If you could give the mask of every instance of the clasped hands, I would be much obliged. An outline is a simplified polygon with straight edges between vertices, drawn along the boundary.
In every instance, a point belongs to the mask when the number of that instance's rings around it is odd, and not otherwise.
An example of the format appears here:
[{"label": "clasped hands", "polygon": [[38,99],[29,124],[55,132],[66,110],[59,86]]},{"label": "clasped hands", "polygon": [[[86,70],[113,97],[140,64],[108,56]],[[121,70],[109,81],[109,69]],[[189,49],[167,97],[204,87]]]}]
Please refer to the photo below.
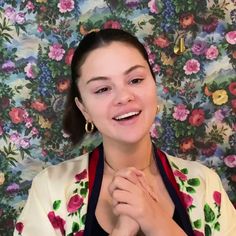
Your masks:
[{"label": "clasped hands", "polygon": [[147,181],[143,172],[133,167],[128,167],[130,168],[123,169],[116,172],[111,183],[109,187],[109,192],[112,197],[113,210],[114,214],[118,216],[118,220],[115,227],[110,235],[113,236],[119,235],[120,236],[132,236],[137,235],[140,230],[146,235],[153,235],[151,232],[155,230],[156,224],[156,215],[163,211],[160,207],[157,196],[147,182]]}]

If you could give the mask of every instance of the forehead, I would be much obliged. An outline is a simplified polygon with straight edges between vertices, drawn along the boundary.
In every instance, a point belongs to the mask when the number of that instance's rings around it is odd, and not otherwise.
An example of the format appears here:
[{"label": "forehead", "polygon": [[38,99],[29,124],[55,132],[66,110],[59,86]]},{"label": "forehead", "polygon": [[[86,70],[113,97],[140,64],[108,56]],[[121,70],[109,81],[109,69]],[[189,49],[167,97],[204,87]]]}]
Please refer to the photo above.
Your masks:
[{"label": "forehead", "polygon": [[112,42],[112,43],[99,48],[89,53],[83,64],[81,68],[81,78],[88,77],[99,76],[103,76],[122,73],[122,72],[135,65],[142,65],[146,67],[147,63],[140,52],[136,48],[131,45],[125,43],[119,42]]}]

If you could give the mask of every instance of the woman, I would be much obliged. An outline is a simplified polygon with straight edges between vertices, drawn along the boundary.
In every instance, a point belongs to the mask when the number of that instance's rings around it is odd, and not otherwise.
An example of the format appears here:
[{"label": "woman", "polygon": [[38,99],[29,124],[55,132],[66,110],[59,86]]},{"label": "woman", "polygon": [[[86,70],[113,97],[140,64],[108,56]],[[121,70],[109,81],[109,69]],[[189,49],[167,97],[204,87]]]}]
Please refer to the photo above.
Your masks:
[{"label": "woman", "polygon": [[74,144],[78,144],[85,132],[92,133],[96,129],[101,132],[103,143],[91,153],[76,158],[46,169],[34,179],[26,205],[16,225],[15,236],[19,233],[24,236],[51,235],[100,235],[124,236],[139,235],[155,236],[162,235],[218,235],[231,236],[236,235],[236,213],[224,190],[218,177],[214,172],[201,164],[172,157],[164,153],[153,145],[149,132],[157,111],[155,79],[144,46],[134,37],[123,30],[107,29],[96,32],[89,33],[80,43],[74,54],[72,62],[72,80],[64,120],[64,129],[70,136]]}]

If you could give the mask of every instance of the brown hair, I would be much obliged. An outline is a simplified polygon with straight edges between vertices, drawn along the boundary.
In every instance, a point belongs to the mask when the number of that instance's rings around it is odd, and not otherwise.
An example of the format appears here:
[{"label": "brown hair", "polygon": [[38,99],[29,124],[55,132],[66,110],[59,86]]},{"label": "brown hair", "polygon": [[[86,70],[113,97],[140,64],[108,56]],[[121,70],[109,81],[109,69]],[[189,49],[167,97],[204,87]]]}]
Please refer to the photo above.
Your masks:
[{"label": "brown hair", "polygon": [[71,84],[70,89],[68,93],[63,120],[63,127],[65,132],[70,135],[70,139],[74,145],[78,143],[83,137],[85,133],[84,127],[86,122],[85,118],[76,105],[74,100],[77,96],[81,103],[82,101],[81,95],[77,84],[79,79],[81,75],[81,67],[89,54],[91,52],[96,49],[106,46],[113,42],[120,42],[128,44],[133,47],[136,48],[147,62],[148,64],[154,80],[155,80],[155,75],[149,62],[148,55],[142,43],[134,36],[127,32],[120,29],[103,29],[97,32],[92,32],[86,35],[80,42],[74,53],[72,60],[71,67]]}]

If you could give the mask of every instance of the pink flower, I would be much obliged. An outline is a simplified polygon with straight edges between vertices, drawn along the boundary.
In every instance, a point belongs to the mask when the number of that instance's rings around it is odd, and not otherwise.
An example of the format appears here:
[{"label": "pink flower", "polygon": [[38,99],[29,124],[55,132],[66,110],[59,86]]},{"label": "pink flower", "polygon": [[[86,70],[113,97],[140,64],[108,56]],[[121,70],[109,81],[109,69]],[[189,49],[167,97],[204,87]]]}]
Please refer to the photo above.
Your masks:
[{"label": "pink flower", "polygon": [[183,192],[181,192],[182,197],[185,203],[186,208],[190,208],[188,207],[192,206],[193,203],[193,199],[190,195]]},{"label": "pink flower", "polygon": [[235,45],[236,43],[236,31],[232,31],[228,32],[225,36],[226,40],[229,44]]},{"label": "pink flower", "polygon": [[236,166],[236,155],[232,155],[234,154],[230,155],[229,155],[224,158],[224,162],[227,166],[231,168],[235,168]]},{"label": "pink flower", "polygon": [[156,1],[155,0],[151,0],[148,2],[148,6],[151,13],[158,13],[158,9],[156,3]]},{"label": "pink flower", "polygon": [[187,180],[187,176],[180,171],[178,170],[176,170],[172,173],[176,176],[179,177],[180,180],[185,181]]},{"label": "pink flower", "polygon": [[76,182],[82,181],[81,180],[86,178],[87,176],[87,170],[86,169],[84,170],[80,173],[76,175],[75,176]]},{"label": "pink flower", "polygon": [[212,60],[216,59],[218,57],[219,53],[218,48],[216,46],[212,45],[206,50],[205,54],[207,59]]},{"label": "pink flower", "polygon": [[24,69],[25,72],[27,77],[30,78],[34,79],[35,78],[37,77],[37,68],[35,63],[28,63]]},{"label": "pink flower", "polygon": [[63,13],[72,11],[74,8],[74,0],[60,0],[57,6],[58,6],[60,12]]},{"label": "pink flower", "polygon": [[60,61],[62,59],[65,52],[65,50],[63,49],[61,44],[58,44],[57,43],[53,44],[53,45],[49,47],[49,51],[50,50],[48,54],[49,58],[54,59],[52,60]]},{"label": "pink flower", "polygon": [[15,226],[15,228],[18,232],[20,235],[23,231],[24,225],[22,222],[17,222]]},{"label": "pink flower", "polygon": [[73,213],[77,211],[83,204],[83,198],[82,198],[77,194],[73,196],[72,196],[69,201],[67,205],[67,210],[69,213]]},{"label": "pink flower", "polygon": [[72,48],[70,49],[69,49],[65,57],[65,63],[68,65],[70,65],[72,60],[73,56],[75,50]]},{"label": "pink flower", "polygon": [[199,72],[200,68],[200,62],[199,64],[198,60],[194,59],[189,59],[191,60],[188,60],[185,64],[183,68],[185,70],[185,74],[188,75],[195,74]]},{"label": "pink flower", "polygon": [[11,7],[7,7],[5,10],[4,14],[6,18],[14,22],[15,21],[15,17],[16,13],[15,9]]},{"label": "pink flower", "polygon": [[173,116],[176,120],[184,121],[186,120],[188,115],[190,112],[187,108],[186,110],[186,106],[183,104],[178,104],[178,105],[174,107],[174,111]]},{"label": "pink flower", "polygon": [[217,191],[214,191],[213,196],[215,202],[217,206],[220,206],[221,204],[221,193]]},{"label": "pink flower", "polygon": [[191,113],[191,114],[189,118],[189,123],[193,126],[197,126],[197,127],[201,125],[202,125],[203,121],[204,123],[205,117],[205,113],[203,109],[194,109]]},{"label": "pink flower", "polygon": [[194,236],[204,236],[204,233],[201,232],[197,230],[194,230]]},{"label": "pink flower", "polygon": [[19,144],[20,140],[20,134],[16,132],[12,133],[10,136],[10,140],[17,145]]},{"label": "pink flower", "polygon": [[21,25],[25,23],[26,19],[25,18],[25,14],[22,12],[18,12],[20,13],[17,13],[15,17],[15,21],[16,23]]},{"label": "pink flower", "polygon": [[37,128],[33,127],[31,131],[31,134],[34,136],[39,134],[39,132]]},{"label": "pink flower", "polygon": [[35,8],[34,4],[30,1],[28,1],[26,7],[28,10],[34,10]]},{"label": "pink flower", "polygon": [[79,230],[81,231],[75,233],[74,236],[83,236],[84,235],[84,231],[83,230]]},{"label": "pink flower", "polygon": [[17,124],[18,124],[24,121],[24,118],[25,110],[21,108],[15,107],[17,108],[12,108],[10,112],[9,113],[10,118],[12,122],[12,123]]},{"label": "pink flower", "polygon": [[111,28],[114,29],[121,29],[121,25],[119,21],[109,20],[103,25],[104,30],[105,29]]},{"label": "pink flower", "polygon": [[156,64],[152,67],[154,73],[156,73],[160,72],[161,68],[160,65]]},{"label": "pink flower", "polygon": [[19,145],[24,149],[26,149],[30,147],[30,143],[29,139],[25,138],[24,138],[20,140]]},{"label": "pink flower", "polygon": [[43,26],[42,25],[38,25],[37,31],[40,33],[43,32]]},{"label": "pink flower", "polygon": [[53,227],[53,228],[58,229],[60,229],[62,235],[64,235],[65,231],[64,226],[66,222],[59,216],[56,216],[54,212],[52,211],[48,213],[48,218]]}]

